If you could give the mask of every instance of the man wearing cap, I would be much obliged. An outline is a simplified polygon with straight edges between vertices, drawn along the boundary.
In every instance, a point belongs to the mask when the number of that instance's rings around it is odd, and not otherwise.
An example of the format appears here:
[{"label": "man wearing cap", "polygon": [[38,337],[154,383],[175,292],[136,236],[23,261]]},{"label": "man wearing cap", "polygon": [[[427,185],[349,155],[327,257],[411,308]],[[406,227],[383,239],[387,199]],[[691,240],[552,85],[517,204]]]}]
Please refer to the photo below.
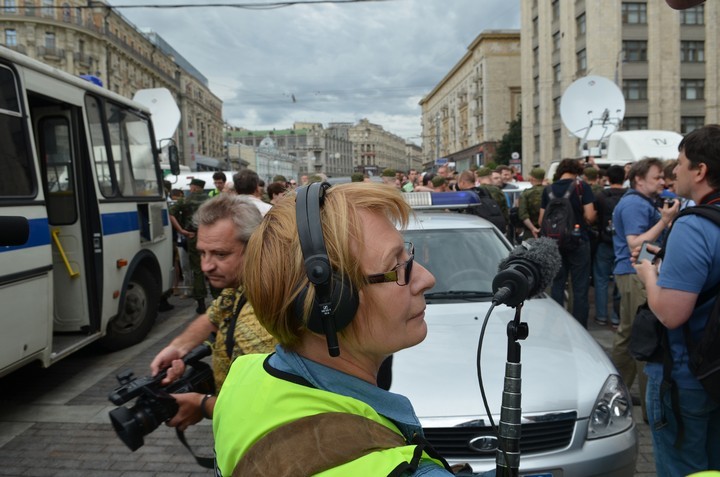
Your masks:
[{"label": "man wearing cap", "polygon": [[205,300],[207,293],[204,274],[201,269],[200,256],[196,248],[197,240],[196,234],[197,228],[193,221],[193,216],[200,206],[207,198],[204,192],[205,181],[196,178],[191,180],[190,185],[190,193],[188,197],[181,198],[174,204],[170,210],[170,220],[173,227],[177,232],[186,238],[187,251],[193,278],[193,297],[197,302],[196,313],[201,314],[206,311]]},{"label": "man wearing cap", "polygon": [[545,170],[539,167],[531,170],[529,181],[532,185],[532,187],[523,191],[519,196],[518,211],[518,216],[524,226],[522,239],[525,240],[538,237],[540,230],[538,221],[544,187],[543,182],[545,175]]}]

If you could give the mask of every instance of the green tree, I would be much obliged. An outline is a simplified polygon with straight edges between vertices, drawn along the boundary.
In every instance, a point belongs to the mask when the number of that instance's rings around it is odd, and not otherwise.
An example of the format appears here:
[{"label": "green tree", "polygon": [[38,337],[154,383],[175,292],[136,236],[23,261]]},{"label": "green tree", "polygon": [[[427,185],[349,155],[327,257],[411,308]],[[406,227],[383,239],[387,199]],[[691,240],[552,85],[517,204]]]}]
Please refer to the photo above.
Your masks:
[{"label": "green tree", "polygon": [[509,164],[512,152],[518,152],[522,158],[522,122],[520,112],[515,119],[508,123],[508,130],[503,136],[501,140],[497,145],[495,154],[493,160],[499,164]]}]

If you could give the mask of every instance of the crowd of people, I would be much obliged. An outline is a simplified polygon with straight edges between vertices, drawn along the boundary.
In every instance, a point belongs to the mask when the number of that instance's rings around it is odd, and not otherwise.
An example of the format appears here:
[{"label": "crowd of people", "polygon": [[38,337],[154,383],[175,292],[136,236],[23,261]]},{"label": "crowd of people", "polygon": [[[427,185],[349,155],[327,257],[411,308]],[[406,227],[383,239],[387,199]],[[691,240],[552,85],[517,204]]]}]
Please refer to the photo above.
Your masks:
[{"label": "crowd of people", "polygon": [[[266,188],[267,196],[255,171],[244,170],[233,176],[231,191],[222,172],[215,177],[213,198],[204,198],[202,181],[193,181],[189,197],[180,197],[171,208],[172,226],[184,240],[191,264],[198,317],[152,360],[153,374],[168,367],[167,382],[183,374],[182,356],[213,334],[213,365],[218,395],[175,394],[180,410],[168,423],[182,430],[204,418],[214,419],[218,475],[257,471],[286,472],[289,464],[308,474],[330,469],[355,472],[379,468],[431,475],[451,475],[453,471],[423,438],[410,403],[377,385],[383,362],[395,352],[421,342],[427,331],[423,318],[424,293],[434,285],[434,277],[414,258],[412,245],[405,244],[393,223],[405,224],[410,210],[401,193],[417,191],[474,191],[481,198],[494,201],[506,224],[503,231],[512,239],[545,236],[544,220],[560,197],[566,200],[575,220],[575,246],[561,249],[562,265],[551,286],[550,294],[561,306],[569,296],[568,308],[581,326],[588,326],[590,289],[594,287],[596,323],[616,329],[611,357],[628,388],[638,379],[643,417],[651,426],[658,475],[671,476],[720,467],[716,449],[720,447],[720,404],[711,399],[688,370],[682,325],[689,323],[689,334],[701,335],[711,307],[710,303],[697,304],[698,296],[720,284],[720,234],[701,217],[677,216],[682,209],[695,205],[720,203],[720,126],[706,126],[687,135],[680,144],[679,160],[666,161],[650,158],[602,170],[590,159],[562,159],[551,182],[541,167],[527,174],[531,185],[519,194],[505,194],[524,179],[510,167],[479,167],[456,173],[443,165],[433,173],[385,171],[381,185],[358,173],[352,177],[352,183],[331,187],[320,177],[301,177],[299,184],[280,176]],[[669,331],[673,382],[679,391],[671,396],[664,391],[668,373],[657,363],[644,364],[631,357],[628,347],[637,308],[646,302]],[[361,445],[341,446],[336,454],[316,459],[277,459],[277,452],[294,452],[298,457],[317,452],[317,447],[331,445],[350,429]],[[662,265],[636,259],[643,242],[666,248]],[[207,278],[215,300],[206,309]],[[323,439],[310,439],[308,433],[323,428]],[[297,399],[280,403],[280,396],[291,392]],[[672,240],[663,244],[673,224]],[[386,450],[368,453],[367,448]]]}]

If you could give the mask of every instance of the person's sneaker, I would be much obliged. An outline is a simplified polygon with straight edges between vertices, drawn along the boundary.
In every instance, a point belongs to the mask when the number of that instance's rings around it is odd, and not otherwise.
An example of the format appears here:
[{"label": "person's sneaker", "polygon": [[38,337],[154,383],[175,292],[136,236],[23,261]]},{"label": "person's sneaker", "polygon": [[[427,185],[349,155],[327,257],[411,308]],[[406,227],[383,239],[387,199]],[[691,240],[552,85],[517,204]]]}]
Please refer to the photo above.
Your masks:
[{"label": "person's sneaker", "polygon": [[204,299],[197,299],[197,305],[196,312],[197,314],[201,314],[205,313],[206,309],[207,309],[205,303]]},{"label": "person's sneaker", "polygon": [[619,326],[619,322],[612,322],[611,325],[613,329],[617,330]]},{"label": "person's sneaker", "polygon": [[604,326],[607,324],[607,320],[597,319],[597,318],[594,320],[597,325]]}]

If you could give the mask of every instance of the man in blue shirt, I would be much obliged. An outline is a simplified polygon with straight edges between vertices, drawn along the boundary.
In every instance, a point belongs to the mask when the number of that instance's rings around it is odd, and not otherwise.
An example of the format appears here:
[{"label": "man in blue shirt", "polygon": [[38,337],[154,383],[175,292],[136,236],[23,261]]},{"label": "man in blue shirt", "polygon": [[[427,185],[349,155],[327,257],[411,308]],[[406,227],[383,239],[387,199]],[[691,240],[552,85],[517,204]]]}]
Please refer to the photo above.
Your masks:
[{"label": "man in blue shirt", "polygon": [[660,188],[664,183],[662,162],[658,159],[648,158],[637,162],[632,166],[628,176],[631,187],[618,203],[613,212],[615,265],[614,272],[620,295],[620,322],[614,339],[611,357],[626,385],[629,389],[638,375],[641,400],[645,393],[646,380],[642,371],[643,363],[635,360],[628,352],[628,348],[632,326],[638,307],[646,301],[645,289],[637,277],[630,260],[632,252],[639,249],[644,241],[655,242],[662,239],[667,228],[678,212],[680,204],[676,201],[672,206],[666,203],[661,210],[656,209],[654,202]]},{"label": "man in blue shirt", "polygon": [[[665,257],[661,265],[644,260],[635,265],[638,276],[646,288],[649,307],[667,328],[673,364],[671,378],[676,383],[679,417],[673,412],[671,393],[661,391],[663,376],[663,364],[648,363],[645,368],[648,379],[646,399],[658,477],[685,475],[704,470],[720,468],[720,404],[709,396],[688,368],[688,354],[684,337],[686,324],[693,339],[698,340],[702,334],[714,302],[713,298],[698,306],[698,296],[703,292],[715,289],[720,281],[720,230],[706,219],[696,215],[687,215],[676,220],[666,246]],[[680,143],[678,164],[675,169],[677,194],[701,204],[720,204],[720,125],[710,125],[690,132]],[[678,417],[685,431],[680,435]]]}]

